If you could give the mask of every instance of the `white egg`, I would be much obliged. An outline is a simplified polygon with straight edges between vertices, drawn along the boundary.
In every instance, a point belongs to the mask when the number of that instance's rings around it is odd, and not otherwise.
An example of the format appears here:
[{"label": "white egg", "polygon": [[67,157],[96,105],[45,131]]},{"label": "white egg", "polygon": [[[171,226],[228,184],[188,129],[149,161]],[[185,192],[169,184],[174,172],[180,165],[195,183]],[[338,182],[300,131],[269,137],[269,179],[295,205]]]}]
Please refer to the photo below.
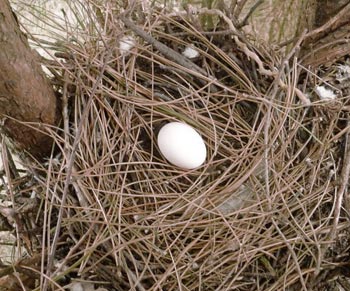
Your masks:
[{"label": "white egg", "polygon": [[207,152],[205,144],[202,138],[197,131],[187,124],[179,122],[172,122],[165,125],[160,129],[157,140],[160,151],[167,160],[174,165],[184,169],[192,169],[198,167],[203,164],[206,158]]}]

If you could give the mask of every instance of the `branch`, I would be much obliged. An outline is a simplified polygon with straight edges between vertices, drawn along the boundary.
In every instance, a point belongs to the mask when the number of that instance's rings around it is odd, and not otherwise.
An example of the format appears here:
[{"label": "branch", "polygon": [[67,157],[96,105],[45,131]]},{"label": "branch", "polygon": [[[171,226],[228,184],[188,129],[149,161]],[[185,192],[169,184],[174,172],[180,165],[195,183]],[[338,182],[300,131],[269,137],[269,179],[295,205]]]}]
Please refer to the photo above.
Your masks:
[{"label": "branch", "polygon": [[248,21],[249,18],[258,7],[259,6],[264,2],[264,0],[260,0],[258,1],[251,7],[249,11],[245,17],[237,26],[237,28],[241,28],[247,25]]},{"label": "branch", "polygon": [[[343,203],[343,199],[346,193],[345,205],[347,210],[350,205],[350,197],[348,192],[347,194],[347,190],[349,184],[350,166],[350,131],[349,129],[345,136],[345,145],[343,163],[342,170],[340,178],[341,184],[338,192],[336,196],[335,203],[334,217],[332,229],[330,233],[330,239],[332,240],[335,238],[339,221],[341,210]],[[347,112],[347,120],[348,126],[350,123],[350,114]]]},{"label": "branch", "polygon": [[343,24],[340,23],[340,20],[344,17],[342,16],[346,16],[346,21],[348,21],[348,16],[347,18],[346,13],[350,11],[350,3],[346,5],[342,10],[329,20],[323,25],[311,31],[305,35],[305,39],[311,38],[321,33],[326,31],[332,27],[335,23],[337,25],[332,29],[336,29]]}]

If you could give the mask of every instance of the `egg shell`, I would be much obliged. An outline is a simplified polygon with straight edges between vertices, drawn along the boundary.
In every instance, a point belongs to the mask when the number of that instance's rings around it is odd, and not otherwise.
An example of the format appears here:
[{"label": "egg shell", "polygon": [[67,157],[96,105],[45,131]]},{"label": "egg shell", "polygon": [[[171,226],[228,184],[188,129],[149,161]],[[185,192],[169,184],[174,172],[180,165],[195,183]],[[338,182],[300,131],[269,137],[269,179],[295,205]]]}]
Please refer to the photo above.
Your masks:
[{"label": "egg shell", "polygon": [[203,164],[206,158],[207,152],[205,144],[202,138],[197,131],[187,124],[180,122],[172,122],[163,126],[159,131],[157,141],[159,149],[162,154],[168,161],[174,165],[184,169],[193,169]]}]

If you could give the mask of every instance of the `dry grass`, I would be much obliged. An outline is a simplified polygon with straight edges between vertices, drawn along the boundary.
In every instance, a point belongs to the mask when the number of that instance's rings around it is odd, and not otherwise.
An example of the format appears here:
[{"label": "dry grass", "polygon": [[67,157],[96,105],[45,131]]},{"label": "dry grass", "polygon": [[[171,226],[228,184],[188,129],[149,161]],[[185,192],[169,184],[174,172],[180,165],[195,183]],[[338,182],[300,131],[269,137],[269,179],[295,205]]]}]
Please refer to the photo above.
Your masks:
[{"label": "dry grass", "polygon": [[[59,42],[60,57],[47,66],[56,77],[52,79],[63,101],[63,129],[48,131],[55,137],[57,148],[49,163],[32,165],[27,179],[34,179],[31,187],[19,193],[24,196],[34,191],[39,195],[40,207],[33,223],[42,227],[42,232],[28,238],[40,238],[31,248],[33,254],[41,253],[41,261],[37,265],[22,267],[37,274],[35,290],[63,290],[67,278],[76,277],[97,282],[109,290],[311,290],[334,271],[345,266],[349,244],[343,236],[349,225],[343,206],[348,172],[345,161],[348,126],[343,105],[349,105],[347,96],[331,101],[319,101],[312,89],[320,82],[316,75],[298,64],[293,48],[287,58],[266,47],[252,44],[236,30],[226,33],[235,26],[218,11],[203,9],[197,13],[219,17],[218,30],[226,30],[225,34],[204,34],[195,15],[153,10],[152,16],[137,9],[131,11],[131,18],[120,18],[116,6],[83,5],[85,34],[75,31],[81,38]],[[208,159],[204,165],[195,170],[185,171],[168,164],[160,155],[155,141],[158,130],[165,122],[182,120],[200,131],[207,145]],[[119,51],[119,40],[126,34],[136,38],[136,44],[126,56]],[[187,60],[180,54],[188,44],[193,44],[200,53],[200,57],[193,61]],[[158,41],[166,46],[167,52],[160,49]],[[131,24],[136,24],[141,33]]]}]

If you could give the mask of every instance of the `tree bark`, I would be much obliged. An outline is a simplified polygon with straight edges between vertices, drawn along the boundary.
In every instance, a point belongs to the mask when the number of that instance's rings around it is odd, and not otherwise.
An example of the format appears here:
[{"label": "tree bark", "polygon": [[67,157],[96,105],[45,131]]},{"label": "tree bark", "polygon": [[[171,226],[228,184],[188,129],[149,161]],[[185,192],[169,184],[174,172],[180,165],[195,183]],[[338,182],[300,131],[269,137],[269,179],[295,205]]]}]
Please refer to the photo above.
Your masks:
[{"label": "tree bark", "polygon": [[334,63],[336,60],[340,59],[349,54],[350,48],[350,0],[341,0],[337,1],[329,0],[318,0],[316,8],[313,30],[308,38],[303,43],[301,54],[303,64],[307,66],[316,67],[330,63]]},{"label": "tree bark", "polygon": [[0,116],[1,128],[5,133],[14,143],[16,149],[21,151],[25,150],[38,159],[50,154],[52,143],[52,139],[47,135],[41,132],[45,128],[40,125],[56,125],[59,118],[58,101],[55,95],[53,88],[41,69],[40,60],[38,54],[30,49],[26,36],[21,31],[16,18],[9,4],[8,0],[0,0]]}]

